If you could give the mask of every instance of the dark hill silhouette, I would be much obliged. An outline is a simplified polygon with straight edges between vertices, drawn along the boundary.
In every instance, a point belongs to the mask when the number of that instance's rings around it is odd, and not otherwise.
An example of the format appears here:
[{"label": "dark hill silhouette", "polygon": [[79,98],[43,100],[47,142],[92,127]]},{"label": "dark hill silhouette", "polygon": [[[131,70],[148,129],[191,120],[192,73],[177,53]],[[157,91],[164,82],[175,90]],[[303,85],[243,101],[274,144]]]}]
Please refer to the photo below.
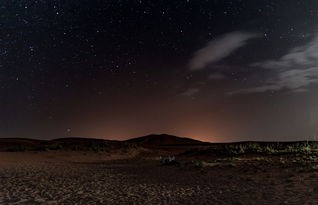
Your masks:
[{"label": "dark hill silhouette", "polygon": [[88,138],[61,138],[50,140],[41,140],[22,138],[0,138],[0,151],[34,151],[57,150],[103,150],[110,149],[116,147],[121,147],[120,142],[116,141],[100,139]]},{"label": "dark hill silhouette", "polygon": [[318,146],[317,142],[305,141],[279,142],[257,142],[249,141],[226,143],[210,143],[192,139],[163,134],[157,135],[154,134],[122,141],[87,138],[62,138],[50,140],[43,140],[20,138],[0,138],[0,152],[11,151],[11,152],[32,151],[84,151],[107,152],[118,151],[126,154],[128,151],[147,150],[147,154],[152,153],[158,154],[160,152],[180,154],[184,156],[202,156],[233,155],[251,153],[276,153],[303,152],[307,152],[313,149],[318,150]]},{"label": "dark hill silhouette", "polygon": [[0,151],[23,151],[37,148],[42,147],[46,142],[45,140],[41,140],[22,138],[1,138],[0,141]]},{"label": "dark hill silhouette", "polygon": [[41,140],[22,138],[0,138],[0,151],[34,151],[57,150],[94,150],[92,151],[100,150],[104,151],[106,150],[123,148],[132,147],[148,147],[171,146],[186,146],[207,145],[210,144],[189,138],[180,137],[164,134],[158,135],[149,135],[141,137],[131,139],[123,141],[109,140],[90,138],[61,138],[50,140]]},{"label": "dark hill silhouette", "polygon": [[196,140],[189,138],[179,137],[171,135],[163,134],[155,135],[157,134],[151,134],[153,135],[142,136],[144,137],[133,138],[125,141],[129,143],[134,143],[143,146],[171,146],[190,145],[206,145],[211,143],[208,143],[204,142],[197,140]]}]

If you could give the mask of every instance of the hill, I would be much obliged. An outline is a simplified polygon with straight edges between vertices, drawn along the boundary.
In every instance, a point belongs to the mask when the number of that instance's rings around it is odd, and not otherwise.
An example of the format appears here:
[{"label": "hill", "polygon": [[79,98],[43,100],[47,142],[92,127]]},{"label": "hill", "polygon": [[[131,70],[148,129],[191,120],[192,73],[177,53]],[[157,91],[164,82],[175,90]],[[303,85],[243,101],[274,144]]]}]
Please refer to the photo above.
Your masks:
[{"label": "hill", "polygon": [[89,138],[61,138],[50,140],[39,140],[23,138],[0,138],[0,151],[44,151],[53,150],[76,151],[108,151],[112,149],[119,149],[133,147],[149,147],[176,146],[185,146],[208,145],[210,144],[189,138],[185,138],[164,134],[159,135],[149,135],[145,136],[122,141],[109,140]]},{"label": "hill", "polygon": [[41,140],[22,138],[0,138],[0,151],[38,151],[59,150],[63,150],[67,151],[76,150],[89,150],[93,151],[98,150],[104,150],[109,149],[120,146],[119,142],[110,140],[97,139],[87,138],[62,138],[50,140]]},{"label": "hill", "polygon": [[154,134],[145,136],[141,137],[135,138],[133,138],[125,141],[129,143],[134,143],[138,145],[149,147],[164,146],[177,146],[196,145],[209,145],[210,143],[203,142],[198,140],[196,140],[189,138],[179,137],[171,135],[163,134],[157,135]]}]

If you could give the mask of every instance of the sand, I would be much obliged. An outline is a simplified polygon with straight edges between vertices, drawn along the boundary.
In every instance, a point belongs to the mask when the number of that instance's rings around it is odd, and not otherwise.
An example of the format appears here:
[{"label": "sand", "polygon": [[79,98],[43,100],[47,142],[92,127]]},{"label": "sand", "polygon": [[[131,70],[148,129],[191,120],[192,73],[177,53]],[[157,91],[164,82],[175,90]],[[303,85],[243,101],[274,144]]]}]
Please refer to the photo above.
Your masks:
[{"label": "sand", "polygon": [[318,204],[318,173],[315,163],[307,162],[301,163],[283,160],[279,157],[271,157],[267,159],[254,158],[226,160],[216,164],[206,163],[202,166],[196,166],[189,160],[181,159],[181,166],[161,166],[157,160],[149,158],[145,159],[138,158],[130,159],[123,157],[114,157],[104,153],[58,152],[48,152],[30,153],[0,153],[0,204]]}]

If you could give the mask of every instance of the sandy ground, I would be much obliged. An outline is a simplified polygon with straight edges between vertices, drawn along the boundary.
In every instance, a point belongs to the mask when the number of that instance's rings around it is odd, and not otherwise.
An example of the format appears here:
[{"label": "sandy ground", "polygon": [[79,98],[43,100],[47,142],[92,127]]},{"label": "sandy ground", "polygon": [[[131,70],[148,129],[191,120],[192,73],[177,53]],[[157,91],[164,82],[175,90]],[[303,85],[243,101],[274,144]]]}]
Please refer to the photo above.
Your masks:
[{"label": "sandy ground", "polygon": [[256,158],[225,160],[217,163],[197,167],[189,160],[181,159],[181,166],[161,166],[157,160],[126,159],[122,156],[113,157],[106,154],[90,153],[78,153],[74,152],[62,153],[0,153],[0,204],[238,204],[318,204],[318,177],[317,164],[305,161],[301,163],[279,157],[271,157],[270,159]]}]

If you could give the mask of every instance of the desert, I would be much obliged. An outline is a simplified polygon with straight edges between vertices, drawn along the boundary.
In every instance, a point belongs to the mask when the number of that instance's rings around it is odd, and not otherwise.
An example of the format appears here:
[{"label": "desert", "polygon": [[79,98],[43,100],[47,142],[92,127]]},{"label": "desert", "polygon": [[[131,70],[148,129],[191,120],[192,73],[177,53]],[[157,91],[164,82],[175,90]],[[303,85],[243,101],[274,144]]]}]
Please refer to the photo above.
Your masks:
[{"label": "desert", "polygon": [[[312,142],[276,143],[259,143],[253,142],[222,144],[203,143],[189,139],[165,135],[154,135],[125,142],[109,142],[104,146],[100,145],[99,150],[82,144],[83,139],[59,139],[59,149],[50,149],[50,142],[32,143],[32,145],[18,139],[2,140],[0,158],[0,204],[166,204],[318,204],[318,156],[315,150],[316,144]],[[169,162],[161,160],[170,157],[174,157],[173,161]],[[96,144],[95,140],[85,139],[85,143],[92,142]],[[3,150],[11,144],[9,151]],[[22,151],[12,149],[24,147]]]}]

